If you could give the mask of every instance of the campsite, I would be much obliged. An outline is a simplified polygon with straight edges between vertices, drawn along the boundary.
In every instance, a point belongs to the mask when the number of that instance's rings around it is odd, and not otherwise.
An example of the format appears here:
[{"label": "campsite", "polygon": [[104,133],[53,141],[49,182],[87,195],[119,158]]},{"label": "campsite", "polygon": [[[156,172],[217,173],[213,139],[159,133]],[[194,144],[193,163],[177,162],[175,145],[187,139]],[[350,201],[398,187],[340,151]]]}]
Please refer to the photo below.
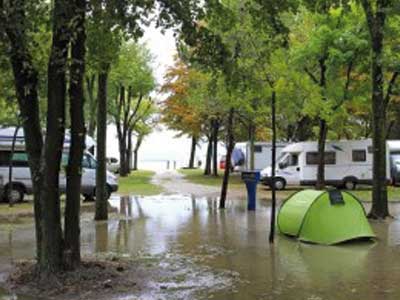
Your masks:
[{"label": "campsite", "polygon": [[0,0],[0,300],[207,300],[278,300],[399,299],[400,247],[400,8],[399,0],[278,0]]}]

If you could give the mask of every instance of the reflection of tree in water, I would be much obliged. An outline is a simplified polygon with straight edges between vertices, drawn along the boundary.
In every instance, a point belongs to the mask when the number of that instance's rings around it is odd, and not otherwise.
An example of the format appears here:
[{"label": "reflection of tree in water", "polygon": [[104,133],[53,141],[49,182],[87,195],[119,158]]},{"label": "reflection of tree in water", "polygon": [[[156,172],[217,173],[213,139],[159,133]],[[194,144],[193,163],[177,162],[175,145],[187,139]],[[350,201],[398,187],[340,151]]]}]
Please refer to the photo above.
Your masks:
[{"label": "reflection of tree in water", "polygon": [[108,223],[106,222],[96,222],[95,227],[96,242],[95,243],[95,252],[107,252],[108,250]]}]

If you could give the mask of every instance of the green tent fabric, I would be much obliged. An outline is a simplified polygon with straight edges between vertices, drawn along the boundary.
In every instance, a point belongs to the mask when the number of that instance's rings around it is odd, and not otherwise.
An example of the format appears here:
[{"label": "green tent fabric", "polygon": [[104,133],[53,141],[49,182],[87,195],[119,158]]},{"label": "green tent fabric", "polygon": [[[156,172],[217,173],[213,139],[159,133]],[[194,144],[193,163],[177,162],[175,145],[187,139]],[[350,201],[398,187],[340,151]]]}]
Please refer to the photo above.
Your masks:
[{"label": "green tent fabric", "polygon": [[355,239],[364,238],[373,238],[375,236],[366,217],[365,211],[362,205],[352,194],[345,192],[336,192],[344,203],[334,204],[332,201],[330,192],[326,191],[304,190],[293,195],[286,200],[282,205],[278,215],[278,227],[281,233],[295,237],[302,241],[328,245],[336,244]]}]

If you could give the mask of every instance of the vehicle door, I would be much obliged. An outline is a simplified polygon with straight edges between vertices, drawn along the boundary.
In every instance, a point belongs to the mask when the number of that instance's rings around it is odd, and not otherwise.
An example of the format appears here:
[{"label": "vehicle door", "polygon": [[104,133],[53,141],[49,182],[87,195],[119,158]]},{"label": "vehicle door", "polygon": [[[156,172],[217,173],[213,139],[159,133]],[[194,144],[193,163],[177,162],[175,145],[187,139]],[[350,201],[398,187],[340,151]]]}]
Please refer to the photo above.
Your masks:
[{"label": "vehicle door", "polygon": [[278,163],[278,169],[277,176],[279,176],[285,179],[286,183],[290,185],[299,185],[300,183],[300,172],[301,170],[299,164],[299,154],[297,153],[288,153],[283,159],[282,161]]},{"label": "vehicle door", "polygon": [[93,191],[96,185],[96,170],[97,162],[90,154],[86,153],[83,155],[82,168],[82,190],[85,191],[89,192]]}]

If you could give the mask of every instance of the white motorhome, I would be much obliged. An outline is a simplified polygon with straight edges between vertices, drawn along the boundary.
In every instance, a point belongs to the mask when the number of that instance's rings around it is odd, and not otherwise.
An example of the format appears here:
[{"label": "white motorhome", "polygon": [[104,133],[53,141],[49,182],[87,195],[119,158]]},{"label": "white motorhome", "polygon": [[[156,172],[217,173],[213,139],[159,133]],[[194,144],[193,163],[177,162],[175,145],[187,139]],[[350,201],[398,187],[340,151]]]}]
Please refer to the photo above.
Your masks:
[{"label": "white motorhome", "polygon": [[[372,139],[365,140],[352,140],[330,141],[326,142],[325,163],[325,180],[326,184],[344,188],[352,190],[356,188],[357,184],[372,184],[372,164],[373,160],[372,147]],[[317,142],[302,142],[289,145],[282,150],[282,153],[277,162],[275,185],[276,189],[280,190],[284,189],[287,185],[315,185],[317,180],[318,156],[318,146]],[[271,166],[261,172],[261,179],[264,184],[271,185]],[[388,161],[387,166],[387,179],[390,180],[389,148],[387,156]]]},{"label": "white motorhome", "polygon": [[[254,169],[260,171],[267,167],[271,165],[272,157],[272,143],[268,142],[256,142],[254,146]],[[244,153],[244,159],[243,163],[235,168],[235,170],[243,171],[244,170],[250,170],[251,168],[250,164],[251,150],[251,142],[242,142],[236,144],[234,148],[239,149]],[[276,147],[277,157],[280,155],[283,148],[288,144],[282,143],[277,143]]]},{"label": "white motorhome", "polygon": [[[32,187],[31,173],[28,164],[27,155],[25,149],[25,142],[22,128],[18,132],[16,138],[14,153],[12,153],[12,143],[15,129],[11,128],[0,129],[0,177],[3,181],[3,191],[1,198],[6,200],[7,196],[11,197],[13,202],[18,202],[23,201],[25,194],[30,194],[33,192]],[[87,151],[85,151],[82,163],[82,171],[81,192],[85,199],[91,199],[95,196],[96,178],[96,159]],[[69,143],[69,137],[66,135],[62,157],[62,165],[59,177],[60,184],[59,188],[61,193],[65,193],[66,189],[66,180],[65,167],[68,163]],[[117,178],[107,171],[107,185],[109,194],[118,190],[118,186]],[[9,181],[10,161],[12,161],[12,190],[9,192]],[[89,139],[90,147],[94,146]]]}]

